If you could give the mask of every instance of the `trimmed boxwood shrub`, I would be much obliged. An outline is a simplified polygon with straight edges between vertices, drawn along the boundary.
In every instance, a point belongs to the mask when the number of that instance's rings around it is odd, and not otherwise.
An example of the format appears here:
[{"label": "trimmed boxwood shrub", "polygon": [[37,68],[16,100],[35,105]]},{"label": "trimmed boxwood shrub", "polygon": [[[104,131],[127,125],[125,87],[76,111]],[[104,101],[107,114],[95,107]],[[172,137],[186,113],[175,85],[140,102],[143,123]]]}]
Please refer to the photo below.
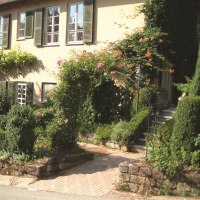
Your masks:
[{"label": "trimmed boxwood shrub", "polygon": [[150,109],[143,109],[134,116],[130,121],[131,122],[121,121],[114,126],[112,130],[111,139],[111,140],[115,141],[120,145],[128,145],[132,142],[134,142],[139,138],[140,134],[141,134],[147,131],[148,122],[149,110]]},{"label": "trimmed boxwood shrub", "polygon": [[[156,91],[150,88],[143,88],[139,90],[139,103],[138,107],[139,111],[143,109],[144,108],[148,108],[149,106],[149,104],[155,108],[157,103],[157,98]],[[132,110],[131,112],[133,116],[136,114],[136,110],[138,99],[138,94],[136,94],[133,100],[132,106]]]},{"label": "trimmed boxwood shrub", "polygon": [[104,144],[111,139],[111,135],[113,130],[114,124],[109,124],[111,125],[103,125],[98,127],[95,132],[95,138],[98,142],[102,142]]},{"label": "trimmed boxwood shrub", "polygon": [[200,97],[198,96],[192,96],[194,97],[188,96],[190,97],[186,97],[180,102],[179,102],[175,116],[175,122],[173,131],[172,136],[170,141],[172,154],[174,159],[181,165],[189,165],[200,166],[200,113]]},{"label": "trimmed boxwood shrub", "polygon": [[35,127],[35,119],[32,108],[30,106],[26,105],[20,106],[22,105],[14,105],[10,110],[8,113],[7,117],[6,130],[8,131],[7,138],[7,151],[11,153],[19,153],[32,154],[33,152],[34,143],[36,138],[35,137],[34,129]]},{"label": "trimmed boxwood shrub", "polygon": [[128,125],[129,132],[132,134],[129,136],[129,141],[133,141],[135,142],[141,135],[143,133],[147,132],[148,122],[148,118],[150,110],[149,109],[151,108],[146,108],[145,110],[143,107],[143,109],[134,116],[133,116]]}]

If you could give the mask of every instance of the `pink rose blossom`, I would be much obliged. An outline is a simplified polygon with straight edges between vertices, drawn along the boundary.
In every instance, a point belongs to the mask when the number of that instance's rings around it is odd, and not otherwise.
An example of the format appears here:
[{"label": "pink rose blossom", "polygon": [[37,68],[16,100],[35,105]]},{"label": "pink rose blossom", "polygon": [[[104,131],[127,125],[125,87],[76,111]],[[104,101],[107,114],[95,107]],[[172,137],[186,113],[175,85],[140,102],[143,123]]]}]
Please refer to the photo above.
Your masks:
[{"label": "pink rose blossom", "polygon": [[98,63],[97,67],[99,68],[97,69],[102,69],[104,65],[103,63]]}]

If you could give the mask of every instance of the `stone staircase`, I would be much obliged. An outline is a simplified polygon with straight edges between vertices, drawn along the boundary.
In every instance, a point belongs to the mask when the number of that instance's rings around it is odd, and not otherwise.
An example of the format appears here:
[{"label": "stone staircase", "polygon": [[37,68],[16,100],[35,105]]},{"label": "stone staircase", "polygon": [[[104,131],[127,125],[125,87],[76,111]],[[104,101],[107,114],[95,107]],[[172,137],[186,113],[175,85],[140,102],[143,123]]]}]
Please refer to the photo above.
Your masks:
[{"label": "stone staircase", "polygon": [[161,111],[158,113],[157,114],[154,120],[153,119],[150,127],[149,126],[149,131],[150,132],[141,134],[141,137],[136,141],[136,145],[133,145],[137,148],[142,149],[146,149],[146,146],[145,148],[147,134],[152,134],[156,133],[157,128],[158,128],[163,125],[165,124],[165,122],[173,118],[174,112],[175,114],[176,109],[175,105],[169,105],[171,106],[167,109],[165,109]]}]

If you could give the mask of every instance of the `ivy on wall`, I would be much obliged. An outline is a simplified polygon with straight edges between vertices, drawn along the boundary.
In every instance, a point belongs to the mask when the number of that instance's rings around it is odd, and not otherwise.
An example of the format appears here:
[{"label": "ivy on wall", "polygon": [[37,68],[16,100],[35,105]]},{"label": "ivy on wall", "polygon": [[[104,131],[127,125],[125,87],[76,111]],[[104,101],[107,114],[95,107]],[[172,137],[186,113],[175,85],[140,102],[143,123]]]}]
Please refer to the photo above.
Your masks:
[{"label": "ivy on wall", "polygon": [[0,51],[0,71],[5,73],[6,72],[10,69],[14,67],[21,69],[24,66],[28,66],[36,62],[37,60],[37,58],[33,55],[32,54],[27,52],[21,51],[12,50],[7,53],[4,53],[1,49]]}]

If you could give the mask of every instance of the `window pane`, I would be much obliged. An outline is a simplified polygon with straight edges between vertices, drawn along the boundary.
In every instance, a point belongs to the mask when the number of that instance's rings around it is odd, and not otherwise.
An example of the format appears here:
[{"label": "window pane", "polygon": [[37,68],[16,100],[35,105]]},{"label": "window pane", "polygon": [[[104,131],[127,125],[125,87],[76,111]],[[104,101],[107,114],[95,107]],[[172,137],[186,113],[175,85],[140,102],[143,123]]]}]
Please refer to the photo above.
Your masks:
[{"label": "window pane", "polygon": [[60,13],[60,7],[55,7],[54,10],[54,16],[58,16]]},{"label": "window pane", "polygon": [[51,34],[48,34],[47,37],[47,43],[51,43]]},{"label": "window pane", "polygon": [[75,23],[70,23],[68,28],[70,29],[68,30],[75,30]]},{"label": "window pane", "polygon": [[47,22],[48,20],[48,25],[52,25],[52,18],[48,18],[48,19]]},{"label": "window pane", "polygon": [[83,28],[83,23],[79,23],[78,26],[78,30],[82,30]]},{"label": "window pane", "polygon": [[59,35],[58,34],[54,34],[54,41],[52,42],[56,42],[54,43],[58,42],[59,38]]},{"label": "window pane", "polygon": [[77,35],[77,41],[82,41],[83,39],[83,32],[78,32]]},{"label": "window pane", "polygon": [[48,92],[51,92],[49,91],[53,89],[54,87],[55,89],[56,84],[52,83],[43,83],[42,86],[42,101],[45,101],[47,97]]},{"label": "window pane", "polygon": [[54,26],[54,32],[59,32],[59,26]]},{"label": "window pane", "polygon": [[19,30],[19,37],[24,37],[25,35],[25,30]]},{"label": "window pane", "polygon": [[48,26],[47,31],[48,32],[52,32],[52,26]]},{"label": "window pane", "polygon": [[70,32],[69,35],[69,41],[75,41],[75,33],[74,32]]},{"label": "window pane", "polygon": [[54,24],[57,25],[59,24],[59,17],[55,17],[54,20]]},{"label": "window pane", "polygon": [[54,10],[53,8],[48,8],[48,16],[53,16]]}]

